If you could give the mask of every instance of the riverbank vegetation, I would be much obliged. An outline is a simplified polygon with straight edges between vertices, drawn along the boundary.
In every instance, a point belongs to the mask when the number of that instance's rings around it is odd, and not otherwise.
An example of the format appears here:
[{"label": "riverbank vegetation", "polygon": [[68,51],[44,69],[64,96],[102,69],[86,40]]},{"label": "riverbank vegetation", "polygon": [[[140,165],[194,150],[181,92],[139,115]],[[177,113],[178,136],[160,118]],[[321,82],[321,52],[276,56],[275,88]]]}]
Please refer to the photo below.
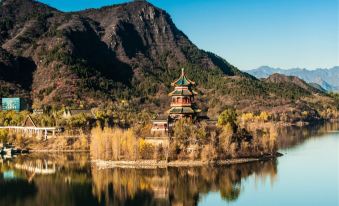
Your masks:
[{"label": "riverbank vegetation", "polygon": [[252,134],[244,128],[241,128],[237,121],[237,115],[234,109],[226,109],[219,117],[217,126],[212,126],[203,121],[199,122],[194,122],[190,119],[181,119],[176,122],[173,127],[170,138],[157,144],[153,144],[146,138],[142,136],[138,136],[138,131],[135,129],[106,128],[95,127],[91,132],[91,154],[94,159],[120,161],[152,160],[163,161],[188,161],[193,160],[208,161],[232,159],[239,158],[271,156],[276,155],[276,135],[273,130]]},{"label": "riverbank vegetation", "polygon": [[25,149],[32,151],[72,151],[76,152],[77,151],[89,151],[90,141],[90,135],[83,133],[78,134],[78,136],[75,136],[67,132],[65,132],[55,137],[51,137],[45,140],[43,136],[36,135],[34,136],[28,135],[21,132],[17,132],[0,129],[0,142],[4,143],[8,143],[13,145],[18,148]]},{"label": "riverbank vegetation", "polygon": [[[164,161],[206,161],[269,156],[275,156],[277,148],[276,143],[277,127],[291,125],[279,123],[290,118],[283,113],[279,116],[264,111],[256,113],[248,112],[242,113],[231,108],[227,109],[219,115],[217,125],[212,125],[206,121],[194,121],[187,119],[182,119],[176,122],[172,128],[168,141],[154,143],[148,139],[152,138],[151,129],[151,120],[156,115],[143,111],[137,114],[127,102],[123,102],[113,105],[106,110],[98,108],[92,110],[92,114],[79,114],[65,118],[62,111],[49,110],[43,114],[31,114],[26,112],[0,111],[0,125],[22,125],[22,123],[29,114],[39,126],[54,126],[63,128],[62,132],[57,134],[56,138],[50,138],[46,140],[41,136],[33,137],[0,129],[0,141],[12,143],[17,146],[37,150],[48,150],[59,151],[68,150],[72,151],[83,150],[90,150],[93,159],[120,161],[151,160]],[[301,114],[291,111],[294,116],[309,116],[305,112]],[[332,114],[337,111],[329,110],[327,114]]]}]

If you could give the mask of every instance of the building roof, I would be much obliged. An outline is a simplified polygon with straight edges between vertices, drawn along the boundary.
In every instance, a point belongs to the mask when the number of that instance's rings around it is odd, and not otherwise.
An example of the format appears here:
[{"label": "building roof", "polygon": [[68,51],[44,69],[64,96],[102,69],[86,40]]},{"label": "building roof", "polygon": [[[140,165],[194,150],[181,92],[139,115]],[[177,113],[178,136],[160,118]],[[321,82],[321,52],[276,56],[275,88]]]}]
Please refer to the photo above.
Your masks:
[{"label": "building roof", "polygon": [[196,112],[190,107],[172,107],[169,111],[170,114],[192,114]]},{"label": "building roof", "polygon": [[80,114],[91,115],[89,116],[94,116],[94,115],[91,110],[81,109],[69,109],[65,110],[65,113],[68,115],[72,116]]},{"label": "building roof", "polygon": [[197,95],[197,92],[193,91],[194,90],[182,89],[178,89],[176,88],[173,92],[169,93],[169,96],[190,96]]},{"label": "building roof", "polygon": [[28,116],[26,117],[23,123],[23,127],[37,127],[37,124],[36,123],[30,115],[26,115]]},{"label": "building roof", "polygon": [[193,85],[196,83],[192,81],[187,78],[184,71],[184,68],[182,68],[181,76],[176,80],[173,83],[172,81],[172,86],[186,86]]}]

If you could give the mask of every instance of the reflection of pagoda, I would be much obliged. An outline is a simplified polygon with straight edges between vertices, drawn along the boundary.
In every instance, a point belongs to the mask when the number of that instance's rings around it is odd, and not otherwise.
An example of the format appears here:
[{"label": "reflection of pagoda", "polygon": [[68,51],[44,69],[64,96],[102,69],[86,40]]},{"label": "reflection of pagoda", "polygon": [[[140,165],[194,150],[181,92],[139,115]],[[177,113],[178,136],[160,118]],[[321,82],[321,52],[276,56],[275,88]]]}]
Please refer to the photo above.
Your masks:
[{"label": "reflection of pagoda", "polygon": [[171,107],[166,117],[158,117],[158,119],[153,120],[152,134],[156,136],[167,136],[170,131],[170,128],[173,122],[184,117],[188,118],[195,119],[200,111],[196,106],[195,101],[195,95],[198,95],[192,88],[196,83],[187,78],[185,74],[184,69],[182,69],[181,76],[171,84],[176,88],[168,95],[172,97],[171,102]]},{"label": "reflection of pagoda", "polygon": [[187,78],[184,71],[184,68],[182,68],[181,76],[176,80],[172,82],[172,86],[175,86],[175,90],[168,95],[172,97],[171,104],[171,108],[168,113],[169,113],[170,118],[175,120],[184,117],[194,118],[200,110],[198,110],[195,103],[194,96],[198,94],[191,88],[195,85],[195,83]]}]

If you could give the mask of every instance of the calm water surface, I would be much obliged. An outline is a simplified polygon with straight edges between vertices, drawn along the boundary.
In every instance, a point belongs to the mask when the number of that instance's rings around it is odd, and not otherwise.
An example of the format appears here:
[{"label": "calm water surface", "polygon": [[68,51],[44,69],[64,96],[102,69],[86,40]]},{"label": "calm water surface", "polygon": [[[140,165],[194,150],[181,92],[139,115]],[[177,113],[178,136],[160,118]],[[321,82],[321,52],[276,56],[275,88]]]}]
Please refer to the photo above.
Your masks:
[{"label": "calm water surface", "polygon": [[339,206],[339,124],[324,124],[302,128],[286,128],[280,131],[279,143],[280,151],[285,155],[276,160],[213,168],[214,167],[182,168],[156,169],[101,169],[90,165],[88,154],[32,154],[8,159],[4,156],[0,161],[0,205],[58,205],[160,205],[191,205],[212,206],[222,205],[287,206],[319,206]]}]

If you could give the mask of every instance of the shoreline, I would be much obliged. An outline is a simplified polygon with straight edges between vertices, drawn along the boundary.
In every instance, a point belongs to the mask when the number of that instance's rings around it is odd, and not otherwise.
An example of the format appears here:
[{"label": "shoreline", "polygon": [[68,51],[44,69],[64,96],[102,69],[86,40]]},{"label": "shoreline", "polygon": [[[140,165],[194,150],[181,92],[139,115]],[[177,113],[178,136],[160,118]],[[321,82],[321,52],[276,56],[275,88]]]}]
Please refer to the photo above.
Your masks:
[{"label": "shoreline", "polygon": [[156,161],[158,160],[147,160],[125,161],[99,160],[91,160],[91,163],[98,167],[100,169],[124,168],[136,168],[145,169],[149,168],[150,169],[157,168],[180,167],[189,167],[212,166],[233,165],[253,162],[271,160],[284,155],[280,153],[277,153],[273,155],[267,155],[262,157],[248,158],[241,158],[222,160],[213,160],[209,161],[197,160],[182,160],[171,161],[167,162],[166,160]]},{"label": "shoreline", "polygon": [[29,153],[88,153],[91,151],[87,150],[42,150],[36,149],[34,150],[29,150]]}]

